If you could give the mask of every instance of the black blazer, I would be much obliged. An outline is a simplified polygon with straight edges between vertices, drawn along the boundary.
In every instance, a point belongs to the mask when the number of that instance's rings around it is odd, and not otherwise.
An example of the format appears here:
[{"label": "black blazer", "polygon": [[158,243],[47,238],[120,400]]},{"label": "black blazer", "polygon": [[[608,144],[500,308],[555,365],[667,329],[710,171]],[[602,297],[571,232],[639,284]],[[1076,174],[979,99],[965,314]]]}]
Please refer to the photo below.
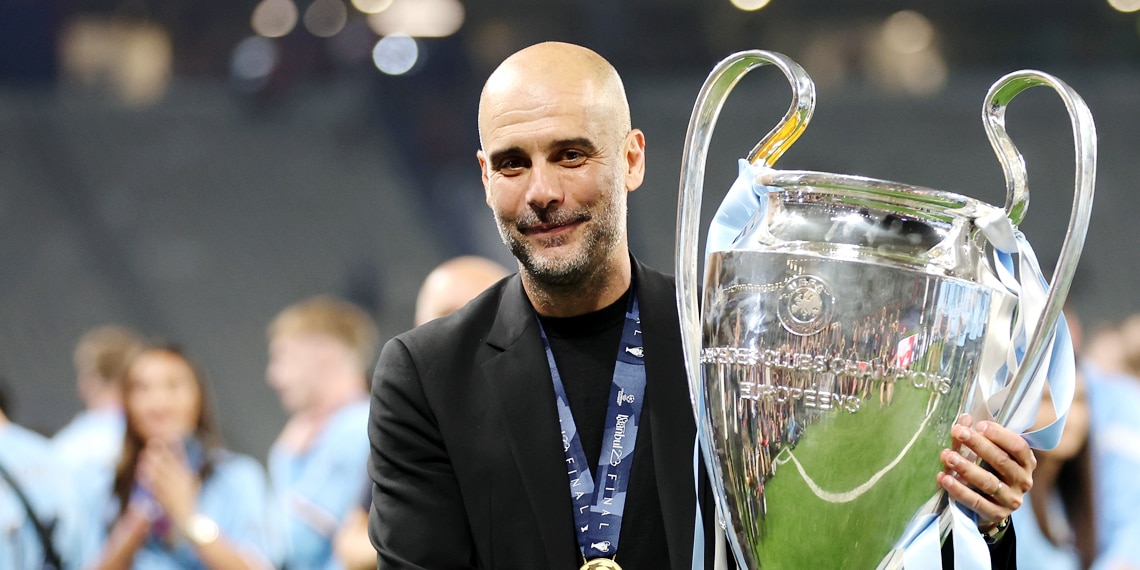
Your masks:
[{"label": "black blazer", "polygon": [[[573,570],[581,566],[552,384],[534,313],[517,274],[501,281],[460,310],[396,337],[384,345],[374,379],[369,432],[372,449],[369,467],[374,484],[370,531],[382,568],[545,568]],[[640,301],[647,381],[645,406],[649,430],[640,430],[633,470],[640,460],[652,460],[673,570],[691,569],[695,498],[692,463],[695,428],[684,369],[673,280],[634,261],[635,281]],[[640,453],[648,436],[653,455]],[[712,514],[705,516],[711,545]]]},{"label": "black blazer", "polygon": [[[534,313],[517,274],[497,283],[462,309],[400,335],[385,343],[374,378],[369,429],[371,448],[369,469],[373,484],[370,536],[378,551],[380,568],[483,569],[542,568],[573,570],[582,564],[576,537],[552,382]],[[641,459],[653,462],[672,570],[691,569],[695,503],[692,458],[695,429],[684,369],[673,279],[634,261],[633,269],[641,307],[647,382],[645,401],[648,429],[639,430],[634,472]],[[700,487],[706,542],[706,567],[712,568],[713,522],[711,488],[702,469]],[[991,547],[992,568],[1016,568],[1012,527],[1003,542]],[[945,541],[942,558],[952,566],[952,540]]]}]

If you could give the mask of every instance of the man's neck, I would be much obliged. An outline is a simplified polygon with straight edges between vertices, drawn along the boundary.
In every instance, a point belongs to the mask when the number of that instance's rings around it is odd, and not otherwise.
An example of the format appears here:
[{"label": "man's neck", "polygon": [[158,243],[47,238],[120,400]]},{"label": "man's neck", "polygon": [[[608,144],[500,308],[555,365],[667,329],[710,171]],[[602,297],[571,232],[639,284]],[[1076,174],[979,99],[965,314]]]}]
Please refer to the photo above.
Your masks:
[{"label": "man's neck", "polygon": [[77,393],[86,410],[92,411],[108,409],[118,409],[122,408],[121,399],[121,389],[119,385],[108,381],[98,376],[82,374],[77,377]]},{"label": "man's neck", "polygon": [[565,286],[558,286],[546,284],[536,281],[524,271],[521,274],[524,290],[536,311],[542,316],[551,317],[571,317],[593,312],[609,306],[622,296],[629,289],[632,278],[632,267],[628,253],[623,251],[621,259],[607,265],[586,278],[583,282]]},{"label": "man's neck", "polygon": [[318,435],[331,416],[345,406],[365,398],[365,392],[362,386],[359,390],[346,390],[327,399],[319,405],[293,414],[285,426],[279,439],[280,443],[298,452],[307,450],[315,441]]},{"label": "man's neck", "polygon": [[347,379],[340,383],[341,389],[333,393],[326,394],[326,396],[320,404],[298,414],[298,416],[307,416],[318,422],[322,423],[345,406],[363,400],[367,394],[362,381],[354,378],[351,382]]}]

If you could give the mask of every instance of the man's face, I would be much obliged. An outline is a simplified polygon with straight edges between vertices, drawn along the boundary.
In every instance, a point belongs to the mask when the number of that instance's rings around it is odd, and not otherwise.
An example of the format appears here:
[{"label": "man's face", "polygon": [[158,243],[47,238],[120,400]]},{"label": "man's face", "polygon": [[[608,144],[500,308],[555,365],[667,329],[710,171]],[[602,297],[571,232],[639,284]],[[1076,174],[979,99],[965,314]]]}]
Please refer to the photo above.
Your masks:
[{"label": "man's face", "polygon": [[328,365],[331,339],[316,335],[292,334],[280,334],[272,339],[269,346],[269,361],[266,372],[267,383],[277,391],[283,408],[291,414],[311,409],[319,404],[319,396],[325,367]]},{"label": "man's face", "polygon": [[538,96],[531,92],[499,97],[488,105],[488,119],[482,127],[483,149],[478,153],[488,205],[492,208],[501,237],[529,275],[537,281],[553,285],[571,285],[580,282],[616,255],[625,255],[626,192],[639,186],[644,140],[640,132],[618,133],[598,106],[584,103],[582,94],[550,88]]}]

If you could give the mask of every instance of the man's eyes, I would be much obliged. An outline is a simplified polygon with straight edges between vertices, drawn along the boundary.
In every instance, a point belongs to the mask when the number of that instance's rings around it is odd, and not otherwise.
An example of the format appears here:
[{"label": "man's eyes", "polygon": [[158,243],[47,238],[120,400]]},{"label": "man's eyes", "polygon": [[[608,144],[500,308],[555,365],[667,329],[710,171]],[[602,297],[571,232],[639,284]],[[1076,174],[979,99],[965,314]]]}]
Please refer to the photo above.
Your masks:
[{"label": "man's eyes", "polygon": [[582,163],[589,157],[586,153],[576,150],[564,150],[560,156],[560,161],[564,163],[568,163],[571,165],[577,165]]},{"label": "man's eyes", "polygon": [[497,170],[509,172],[516,172],[526,167],[525,161],[519,158],[505,158],[498,163]]},{"label": "man's eyes", "polygon": [[[548,159],[554,162],[565,166],[574,167],[579,166],[587,161],[590,156],[587,152],[575,149],[566,149],[557,152]],[[530,161],[523,157],[504,157],[496,163],[495,170],[499,171],[505,174],[516,174],[526,169],[532,167]]]}]

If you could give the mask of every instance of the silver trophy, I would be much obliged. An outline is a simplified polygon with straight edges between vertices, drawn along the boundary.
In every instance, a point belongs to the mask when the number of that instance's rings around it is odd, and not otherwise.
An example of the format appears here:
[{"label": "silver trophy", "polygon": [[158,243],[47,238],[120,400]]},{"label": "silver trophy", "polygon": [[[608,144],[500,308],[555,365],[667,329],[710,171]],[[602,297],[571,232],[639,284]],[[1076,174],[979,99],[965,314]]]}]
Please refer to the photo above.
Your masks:
[{"label": "silver trophy", "polygon": [[[815,106],[814,84],[802,68],[785,56],[762,50],[734,54],[715,67],[699,94],[689,126],[682,168],[677,235],[677,286],[685,356],[701,442],[718,497],[718,511],[739,565],[748,568],[891,568],[901,566],[904,535],[916,520],[945,513],[949,500],[936,484],[940,450],[950,446],[949,430],[959,416],[1000,387],[1008,395],[996,416],[1003,424],[1020,405],[1050,343],[1082,247],[1091,210],[1095,164],[1095,132],[1091,115],[1081,98],[1062,81],[1036,70],[1011,73],[994,84],[984,100],[983,123],[1006,176],[1008,199],[1003,209],[953,193],[849,175],[772,169],[773,164],[807,126]],[[1052,281],[1035,325],[1027,331],[1020,366],[1009,366],[1006,354],[1015,334],[1019,297],[1004,286],[986,229],[998,220],[1016,231],[1029,203],[1024,160],[1004,130],[1005,106],[1021,91],[1040,84],[1054,88],[1064,101],[1074,128],[1077,176],[1072,215]],[[751,151],[741,177],[755,186],[744,195],[756,203],[737,207],[738,220],[710,242],[704,260],[703,298],[697,311],[698,226],[706,157],[715,122],[728,94],[745,73],[768,64],[780,69],[792,85],[793,103],[781,122]],[[999,385],[979,397],[978,382],[992,378]]]}]

